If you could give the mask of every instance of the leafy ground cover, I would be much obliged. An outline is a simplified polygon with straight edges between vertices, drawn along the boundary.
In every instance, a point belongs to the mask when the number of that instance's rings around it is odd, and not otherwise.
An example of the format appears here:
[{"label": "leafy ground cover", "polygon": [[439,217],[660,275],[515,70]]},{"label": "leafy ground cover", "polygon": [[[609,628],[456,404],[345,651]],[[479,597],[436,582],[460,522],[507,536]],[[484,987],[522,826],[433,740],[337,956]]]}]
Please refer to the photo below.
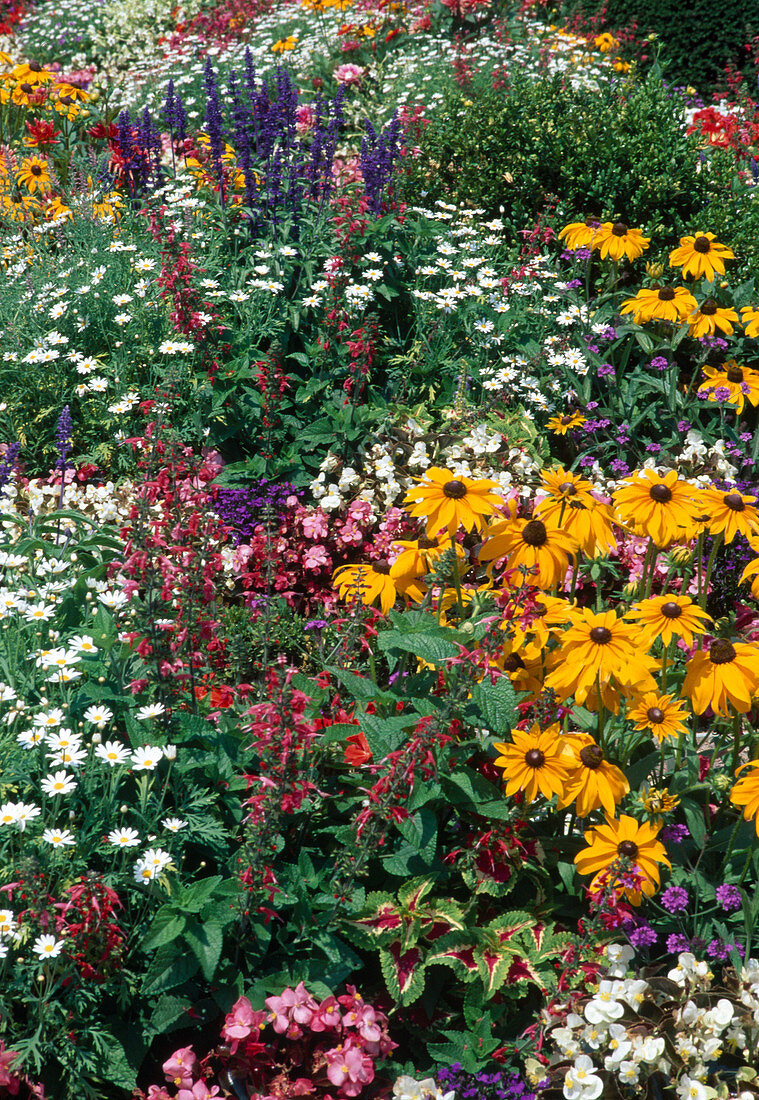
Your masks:
[{"label": "leafy ground cover", "polygon": [[0,371],[0,742],[0,1096],[110,1100],[206,1100],[211,1097],[436,1100],[595,1100],[596,1096],[745,1100],[758,1094],[759,618],[757,104],[738,79],[696,91],[669,78],[665,54],[644,65],[624,27],[586,33],[546,24],[542,5],[370,0],[227,1],[168,7],[144,0],[65,4],[4,5],[0,49]]}]

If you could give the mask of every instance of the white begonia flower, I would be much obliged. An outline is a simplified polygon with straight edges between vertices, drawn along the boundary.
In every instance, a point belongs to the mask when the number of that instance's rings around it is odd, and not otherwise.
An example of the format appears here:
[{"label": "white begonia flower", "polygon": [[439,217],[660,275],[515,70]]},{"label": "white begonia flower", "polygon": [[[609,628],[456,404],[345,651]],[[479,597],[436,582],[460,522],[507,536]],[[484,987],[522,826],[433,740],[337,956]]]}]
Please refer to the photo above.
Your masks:
[{"label": "white begonia flower", "polygon": [[609,1069],[613,1066],[617,1066],[625,1059],[632,1048],[632,1043],[624,1026],[619,1024],[611,1024],[608,1031],[607,1046],[608,1053],[605,1060],[605,1068]]},{"label": "white begonia flower", "polygon": [[583,1031],[582,1036],[583,1042],[593,1050],[598,1050],[601,1046],[606,1044],[607,1035],[605,1026],[590,1025]]},{"label": "white begonia flower", "polygon": [[551,1038],[558,1048],[563,1057],[570,1060],[580,1054],[582,1049],[580,1044],[570,1028],[555,1028],[551,1033]]},{"label": "white begonia flower", "polygon": [[573,1066],[566,1074],[563,1087],[563,1094],[566,1100],[596,1100],[603,1090],[603,1081],[594,1071],[596,1067],[589,1057],[585,1055],[581,1055],[576,1058]]},{"label": "white begonia flower", "polygon": [[633,1010],[637,1011],[644,1000],[649,987],[647,983],[642,980],[628,979],[622,982],[623,987],[620,991],[619,995]]},{"label": "white begonia flower", "polygon": [[681,1100],[707,1100],[708,1094],[705,1086],[699,1081],[685,1075],[681,1079],[676,1091]]},{"label": "white begonia flower", "polygon": [[730,1025],[732,1021],[734,1013],[734,1008],[731,1002],[724,998],[720,998],[717,1002],[705,1015],[703,1019],[704,1026],[713,1031],[720,1032]]},{"label": "white begonia flower", "polygon": [[658,1061],[664,1053],[665,1049],[665,1041],[663,1037],[647,1037],[635,1048],[635,1052],[637,1060],[652,1064]]},{"label": "white begonia flower", "polygon": [[624,1005],[617,999],[621,992],[622,983],[618,981],[611,981],[601,980],[598,992],[586,1006],[584,1014],[590,1024],[608,1024],[620,1019],[624,1012]]},{"label": "white begonia flower", "polygon": [[611,978],[624,978],[628,966],[635,954],[634,950],[630,945],[610,944],[606,948],[606,954],[608,961],[608,976]]},{"label": "white begonia flower", "polygon": [[627,1060],[623,1060],[615,1067],[618,1080],[624,1085],[637,1085],[639,1077],[639,1067],[635,1062]]}]

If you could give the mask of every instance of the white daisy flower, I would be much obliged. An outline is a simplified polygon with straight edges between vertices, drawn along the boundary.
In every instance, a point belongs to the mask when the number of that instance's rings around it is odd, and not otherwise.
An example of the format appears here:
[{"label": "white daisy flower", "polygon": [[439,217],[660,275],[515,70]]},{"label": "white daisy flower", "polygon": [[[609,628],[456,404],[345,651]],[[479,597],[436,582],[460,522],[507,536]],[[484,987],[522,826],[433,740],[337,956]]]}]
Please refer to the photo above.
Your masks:
[{"label": "white daisy flower", "polygon": [[146,746],[138,748],[132,755],[133,771],[141,770],[153,771],[162,758],[163,754],[161,749],[153,746]]},{"label": "white daisy flower", "polygon": [[32,948],[33,952],[38,955],[41,959],[55,958],[60,954],[64,945],[64,940],[56,940],[55,936],[51,935],[40,935],[35,941]]},{"label": "white daisy flower", "polygon": [[0,909],[0,939],[9,937],[15,930],[17,925],[13,912],[7,909]]},{"label": "white daisy flower", "polygon": [[151,719],[159,716],[165,712],[165,706],[160,703],[153,703],[138,709],[136,713],[136,718],[139,720]]},{"label": "white daisy flower", "polygon": [[83,715],[84,719],[102,729],[113,717],[113,713],[108,707],[95,705],[86,709]]},{"label": "white daisy flower", "polygon": [[179,818],[167,818],[162,820],[162,826],[172,833],[176,833],[187,826],[187,821]]},{"label": "white daisy flower", "polygon": [[128,847],[133,847],[139,845],[140,839],[138,832],[132,828],[125,827],[111,831],[108,835],[108,840],[113,846]]},{"label": "white daisy flower", "polygon": [[71,846],[75,846],[75,839],[73,834],[70,830],[64,829],[56,829],[52,828],[44,831],[42,835],[42,840],[56,848]]},{"label": "white daisy flower", "polygon": [[51,797],[68,794],[76,788],[77,784],[73,776],[68,775],[65,771],[59,771],[50,775],[43,779],[40,785],[42,790]]},{"label": "white daisy flower", "polygon": [[95,751],[96,756],[112,767],[126,763],[130,755],[129,749],[119,742],[109,740],[103,744],[96,746]]}]

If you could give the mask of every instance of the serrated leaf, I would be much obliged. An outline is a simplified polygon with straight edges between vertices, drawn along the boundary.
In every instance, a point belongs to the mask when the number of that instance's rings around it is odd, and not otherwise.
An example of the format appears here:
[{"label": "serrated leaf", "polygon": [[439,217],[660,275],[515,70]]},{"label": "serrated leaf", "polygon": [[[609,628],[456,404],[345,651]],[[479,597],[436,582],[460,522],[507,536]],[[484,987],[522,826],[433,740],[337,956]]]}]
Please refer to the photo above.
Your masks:
[{"label": "serrated leaf", "polygon": [[185,927],[185,919],[182,914],[178,914],[173,906],[162,908],[155,916],[141,945],[143,950],[150,951],[173,942]]},{"label": "serrated leaf", "polygon": [[452,641],[440,634],[433,633],[419,634],[415,633],[405,634],[398,631],[385,631],[378,635],[377,642],[380,649],[385,653],[395,650],[399,650],[410,653],[419,658],[430,663],[441,663],[458,655],[459,649]]},{"label": "serrated leaf", "polygon": [[[160,949],[143,982],[143,992],[150,995],[166,992],[176,988],[194,976],[200,968],[200,962],[191,954],[186,952],[180,955],[169,946]],[[167,953],[170,959],[167,964],[163,966]]]},{"label": "serrated leaf", "polygon": [[185,931],[185,937],[192,951],[200,964],[203,975],[207,981],[211,981],[216,970],[223,946],[223,932],[219,926],[211,923],[202,923],[196,922]]},{"label": "serrated leaf", "polygon": [[508,676],[500,676],[494,683],[486,682],[475,685],[472,689],[471,700],[476,707],[480,716],[480,720],[475,720],[474,725],[480,725],[497,736],[509,732],[516,724],[518,717],[516,706],[516,694]]},{"label": "serrated leaf", "polygon": [[424,965],[422,952],[417,946],[404,951],[398,943],[380,951],[380,965],[389,992],[393,998],[403,1006],[409,1005],[422,994],[425,982]]}]

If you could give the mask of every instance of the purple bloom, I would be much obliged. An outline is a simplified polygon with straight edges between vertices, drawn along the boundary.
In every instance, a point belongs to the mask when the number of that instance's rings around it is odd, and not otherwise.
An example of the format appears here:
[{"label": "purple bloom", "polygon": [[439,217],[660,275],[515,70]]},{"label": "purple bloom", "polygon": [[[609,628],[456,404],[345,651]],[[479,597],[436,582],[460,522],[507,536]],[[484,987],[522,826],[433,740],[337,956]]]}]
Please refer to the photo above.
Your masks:
[{"label": "purple bloom", "polygon": [[626,476],[630,471],[629,465],[622,460],[616,459],[611,462],[610,467],[611,471],[620,476]]},{"label": "purple bloom", "polygon": [[671,954],[677,954],[689,950],[690,946],[689,940],[684,935],[676,934],[672,934],[667,937],[666,946],[667,952]]},{"label": "purple bloom", "polygon": [[72,440],[73,428],[69,405],[65,405],[57,422],[56,435],[56,445],[60,457],[56,465],[58,469],[65,470],[66,460],[72,448]]},{"label": "purple bloom", "polygon": [[314,619],[306,622],[304,626],[304,631],[308,631],[316,629],[322,629],[328,626],[328,622],[326,620]]},{"label": "purple bloom", "polygon": [[740,908],[742,904],[742,900],[740,890],[733,885],[728,884],[724,884],[716,889],[716,899],[724,912],[730,912]]},{"label": "purple bloom", "polygon": [[589,412],[590,411],[594,409],[597,408],[599,403],[595,401],[592,401],[587,404],[586,408]]},{"label": "purple bloom", "polygon": [[651,361],[650,366],[658,370],[663,370],[667,368],[668,364],[667,359],[661,356],[655,356]]},{"label": "purple bloom", "polygon": [[677,428],[678,432],[684,433],[690,430],[691,426],[690,422],[684,420],[680,420],[677,424]]},{"label": "purple bloom", "polygon": [[614,377],[615,373],[614,367],[610,364],[602,364],[598,369],[597,373],[598,377]]},{"label": "purple bloom", "polygon": [[662,840],[669,843],[678,844],[682,843],[690,834],[686,825],[682,824],[673,824],[669,825],[665,825],[661,834]]},{"label": "purple bloom", "polygon": [[714,396],[717,401],[721,401],[728,400],[731,395],[731,390],[727,387],[722,386],[714,388]]},{"label": "purple bloom", "polygon": [[578,279],[574,279],[567,282],[566,287],[568,289],[576,289],[582,285],[582,280]]},{"label": "purple bloom", "polygon": [[656,932],[648,924],[643,924],[631,931],[628,936],[631,945],[636,948],[642,948],[654,945],[657,941],[658,937]]},{"label": "purple bloom", "polygon": [[671,913],[679,913],[685,911],[689,903],[690,899],[687,890],[681,887],[671,886],[666,889],[661,895],[661,903],[666,910]]},{"label": "purple bloom", "polygon": [[658,454],[662,449],[661,445],[656,443],[651,443],[646,446],[646,451],[653,454]]},{"label": "purple bloom", "polygon": [[595,459],[591,456],[584,456],[580,461],[580,466],[587,468],[594,466]]}]

